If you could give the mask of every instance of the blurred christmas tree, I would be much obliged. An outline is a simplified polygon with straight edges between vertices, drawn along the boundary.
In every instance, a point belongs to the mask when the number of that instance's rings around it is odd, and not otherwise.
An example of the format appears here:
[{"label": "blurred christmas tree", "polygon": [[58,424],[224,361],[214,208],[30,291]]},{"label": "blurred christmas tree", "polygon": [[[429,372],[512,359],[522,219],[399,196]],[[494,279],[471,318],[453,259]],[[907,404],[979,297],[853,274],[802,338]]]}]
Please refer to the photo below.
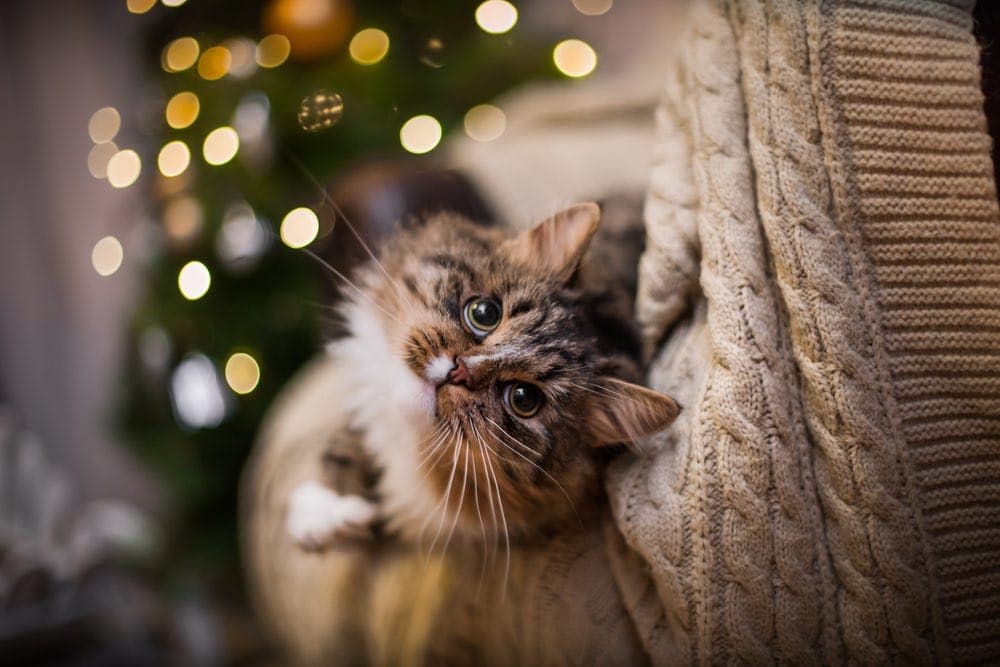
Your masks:
[{"label": "blurred christmas tree", "polygon": [[[127,438],[164,479],[177,509],[168,558],[182,570],[235,574],[237,482],[264,412],[284,382],[319,348],[323,338],[324,282],[330,280],[307,255],[289,248],[308,246],[317,251],[337,242],[344,230],[323,224],[320,183],[362,156],[431,151],[443,133],[460,126],[467,112],[519,82],[555,74],[546,45],[511,29],[517,17],[511,4],[494,0],[476,18],[477,4],[459,0],[406,0],[364,3],[347,0],[215,0],[181,1],[128,0],[129,10],[142,16],[151,79],[157,83],[146,122],[155,143],[158,174],[151,180],[160,244],[149,258],[147,290],[133,320],[133,344],[121,414]],[[130,184],[129,151],[118,151],[107,166],[107,179],[117,186]],[[488,107],[478,113],[496,124],[497,110]]]}]

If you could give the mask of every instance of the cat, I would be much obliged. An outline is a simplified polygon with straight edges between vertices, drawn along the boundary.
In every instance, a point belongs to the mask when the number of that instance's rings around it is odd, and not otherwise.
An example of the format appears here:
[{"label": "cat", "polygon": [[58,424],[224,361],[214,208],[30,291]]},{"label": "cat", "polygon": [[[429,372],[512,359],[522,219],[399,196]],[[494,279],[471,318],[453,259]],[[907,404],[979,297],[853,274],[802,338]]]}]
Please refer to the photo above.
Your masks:
[{"label": "cat", "polygon": [[[571,207],[518,234],[480,226],[454,214],[442,213],[402,230],[354,276],[357,287],[339,307],[349,334],[331,344],[328,352],[338,359],[350,379],[339,396],[329,397],[350,411],[356,445],[326,457],[327,477],[304,483],[291,493],[286,528],[304,549],[322,549],[342,539],[370,534],[374,527],[405,541],[460,539],[472,542],[526,540],[554,532],[601,503],[601,471],[611,452],[672,423],[680,407],[668,397],[636,384],[638,339],[631,323],[631,303],[642,228],[634,224],[608,225],[587,261],[583,261],[602,217],[598,205],[589,202]],[[338,471],[360,462],[371,462],[373,488],[347,488],[336,480]]]}]

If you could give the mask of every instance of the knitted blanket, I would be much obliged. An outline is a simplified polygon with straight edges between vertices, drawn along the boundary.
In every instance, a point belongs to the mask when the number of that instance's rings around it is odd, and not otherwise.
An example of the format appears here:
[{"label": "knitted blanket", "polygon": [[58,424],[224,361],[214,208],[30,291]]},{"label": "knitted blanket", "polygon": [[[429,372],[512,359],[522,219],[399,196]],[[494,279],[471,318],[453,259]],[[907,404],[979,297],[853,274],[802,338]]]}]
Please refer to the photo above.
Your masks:
[{"label": "knitted blanket", "polygon": [[1000,227],[979,84],[978,49],[971,33],[971,2],[908,0],[738,0],[696,2],[659,111],[657,150],[646,211],[649,245],[641,265],[640,317],[653,363],[650,382],[687,405],[680,422],[658,442],[655,457],[619,460],[609,480],[615,519],[631,551],[618,550],[617,579],[644,646],[657,663],[973,662],[1000,661]]}]

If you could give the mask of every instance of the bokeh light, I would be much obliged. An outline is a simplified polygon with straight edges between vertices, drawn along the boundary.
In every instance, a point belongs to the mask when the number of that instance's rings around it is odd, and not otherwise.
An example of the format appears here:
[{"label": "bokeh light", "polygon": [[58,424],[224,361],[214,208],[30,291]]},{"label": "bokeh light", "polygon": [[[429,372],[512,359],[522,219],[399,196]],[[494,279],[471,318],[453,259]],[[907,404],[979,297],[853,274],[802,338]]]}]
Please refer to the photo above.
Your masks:
[{"label": "bokeh light", "polygon": [[206,162],[215,166],[223,165],[233,159],[239,150],[239,138],[237,132],[232,127],[224,126],[213,130],[207,135],[203,145],[203,155]]},{"label": "bokeh light", "polygon": [[349,53],[352,59],[359,64],[370,65],[380,62],[388,52],[390,44],[389,37],[384,31],[374,28],[368,28],[358,32],[352,39],[349,46]]},{"label": "bokeh light", "polygon": [[225,419],[228,410],[224,390],[214,364],[203,354],[197,353],[188,356],[179,364],[172,374],[170,386],[170,399],[177,421],[186,428],[215,428]]},{"label": "bokeh light", "polygon": [[184,4],[187,0],[161,0],[163,5],[169,7],[178,7]]},{"label": "bokeh light", "polygon": [[101,143],[108,142],[114,139],[120,129],[121,123],[121,118],[119,113],[114,107],[104,107],[95,112],[90,118],[88,124],[88,133],[92,141],[96,143]]},{"label": "bokeh light", "polygon": [[108,162],[106,176],[110,184],[116,188],[125,188],[130,186],[139,178],[141,171],[141,159],[134,150],[128,149],[115,153]]},{"label": "bokeh light", "polygon": [[204,216],[203,209],[197,200],[190,196],[181,196],[168,201],[164,207],[162,214],[162,222],[168,238],[176,244],[182,244],[190,242],[201,232]]},{"label": "bokeh light", "polygon": [[187,300],[196,300],[201,298],[206,294],[210,287],[211,283],[211,275],[206,265],[199,261],[190,261],[182,267],[178,275],[178,286],[181,293]]},{"label": "bokeh light", "polygon": [[488,0],[479,5],[475,13],[475,19],[480,28],[486,32],[493,34],[500,34],[505,33],[512,29],[518,20],[518,11],[511,3],[504,0]]},{"label": "bokeh light", "polygon": [[442,129],[440,123],[433,117],[429,115],[418,115],[405,122],[400,131],[400,141],[403,148],[412,153],[419,154],[427,153],[436,147],[442,136]]},{"label": "bokeh light", "polygon": [[610,10],[613,4],[613,0],[572,0],[574,7],[583,14],[591,16],[603,15]]},{"label": "bokeh light", "polygon": [[149,11],[156,4],[156,0],[127,0],[126,5],[128,12],[135,14],[143,14]]},{"label": "bokeh light", "polygon": [[113,236],[106,236],[98,241],[93,248],[91,257],[93,266],[96,272],[101,276],[109,276],[115,273],[121,267],[123,260],[123,249],[121,244],[118,239]]},{"label": "bokeh light", "polygon": [[185,171],[189,165],[191,156],[188,146],[182,141],[178,140],[174,140],[164,145],[159,152],[157,164],[162,175],[169,177],[174,177],[179,175]]},{"label": "bokeh light", "polygon": [[310,132],[316,132],[331,127],[339,121],[343,113],[344,104],[340,95],[331,91],[319,90],[304,98],[300,104],[297,116],[298,122],[303,129]]},{"label": "bokeh light", "polygon": [[311,243],[316,239],[319,229],[319,223],[317,215],[312,209],[305,207],[299,207],[286,214],[280,226],[280,237],[283,243],[293,249],[303,248]]},{"label": "bokeh light", "polygon": [[183,129],[188,127],[194,123],[200,112],[200,103],[199,99],[195,93],[188,91],[183,91],[176,94],[169,100],[165,109],[165,116],[167,124],[172,128],[177,129]]},{"label": "bokeh light", "polygon": [[171,41],[163,51],[162,62],[163,69],[168,72],[178,72],[186,70],[193,66],[197,62],[200,51],[200,47],[197,41],[191,37],[182,37]]},{"label": "bokeh light", "polygon": [[576,39],[569,39],[559,43],[553,50],[553,60],[559,71],[570,77],[576,78],[588,75],[597,67],[597,55],[593,48],[583,41]]},{"label": "bokeh light", "polygon": [[92,176],[99,179],[103,179],[107,177],[107,171],[110,160],[118,151],[118,148],[114,142],[106,142],[94,145],[89,152],[87,160],[88,169]]},{"label": "bokeh light", "polygon": [[232,57],[228,49],[222,46],[214,46],[205,50],[198,62],[198,72],[201,77],[206,80],[212,81],[220,79],[228,73],[232,62]]},{"label": "bokeh light", "polygon": [[251,40],[247,38],[235,38],[225,41],[222,46],[230,53],[231,59],[229,70],[229,74],[237,78],[245,78],[253,74],[257,68],[255,57],[256,44]]},{"label": "bokeh light", "polygon": [[258,384],[260,379],[260,369],[256,360],[249,354],[239,352],[230,356],[226,363],[224,373],[227,384],[235,393],[243,395],[252,392]]},{"label": "bokeh light", "polygon": [[222,224],[216,237],[216,251],[218,256],[230,271],[241,272],[254,266],[267,250],[271,241],[270,228],[259,219],[250,205],[244,201],[238,201],[227,208],[223,216]]},{"label": "bokeh light", "polygon": [[290,54],[291,46],[288,38],[280,34],[273,34],[265,37],[258,43],[256,50],[255,58],[258,65],[265,68],[274,68],[279,66],[285,62]]},{"label": "bokeh light", "polygon": [[505,113],[498,107],[487,104],[472,107],[464,116],[464,128],[467,135],[478,142],[489,142],[498,138],[505,132],[507,123]]}]

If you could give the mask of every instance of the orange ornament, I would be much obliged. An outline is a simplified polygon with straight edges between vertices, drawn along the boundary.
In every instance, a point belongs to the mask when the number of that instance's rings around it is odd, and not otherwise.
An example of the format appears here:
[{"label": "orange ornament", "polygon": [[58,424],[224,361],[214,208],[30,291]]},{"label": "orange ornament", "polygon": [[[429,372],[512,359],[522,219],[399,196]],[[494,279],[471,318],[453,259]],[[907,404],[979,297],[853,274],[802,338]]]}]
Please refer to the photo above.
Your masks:
[{"label": "orange ornament", "polygon": [[318,59],[333,53],[344,45],[351,32],[355,19],[354,9],[350,0],[272,0],[265,8],[262,21],[265,34],[279,33],[287,37],[291,45],[291,57],[301,61],[309,61]]}]

